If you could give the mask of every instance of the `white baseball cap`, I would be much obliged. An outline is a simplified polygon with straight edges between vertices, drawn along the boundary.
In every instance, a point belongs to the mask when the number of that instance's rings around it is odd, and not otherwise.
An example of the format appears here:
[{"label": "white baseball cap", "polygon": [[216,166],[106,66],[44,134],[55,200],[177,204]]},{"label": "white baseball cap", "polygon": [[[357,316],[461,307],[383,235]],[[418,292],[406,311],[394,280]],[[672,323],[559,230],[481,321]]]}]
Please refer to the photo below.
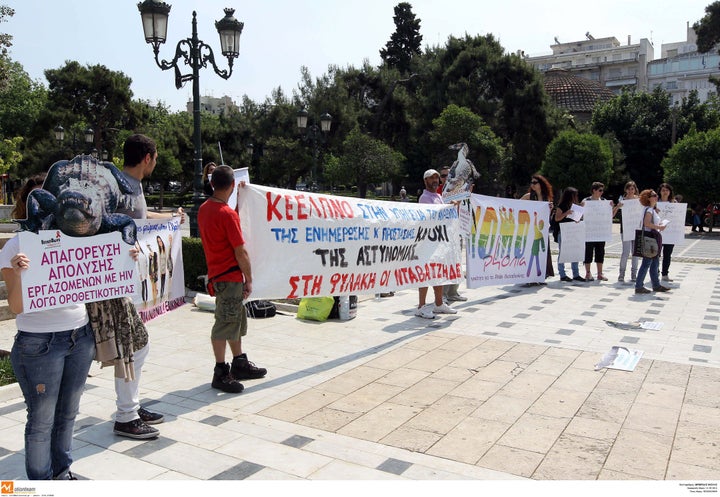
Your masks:
[{"label": "white baseball cap", "polygon": [[424,174],[423,179],[426,179],[434,175],[436,175],[439,177],[440,175],[438,171],[434,169],[427,169]]}]

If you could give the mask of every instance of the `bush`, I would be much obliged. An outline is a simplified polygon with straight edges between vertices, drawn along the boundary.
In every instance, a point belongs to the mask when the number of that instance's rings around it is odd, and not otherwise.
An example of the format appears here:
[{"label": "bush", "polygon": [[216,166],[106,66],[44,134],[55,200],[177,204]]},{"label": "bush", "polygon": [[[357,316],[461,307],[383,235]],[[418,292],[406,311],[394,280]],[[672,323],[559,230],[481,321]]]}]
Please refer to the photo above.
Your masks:
[{"label": "bush", "polygon": [[201,240],[199,237],[183,237],[182,242],[182,253],[184,269],[184,275],[185,285],[188,289],[198,291],[206,291],[202,283],[198,280],[198,276],[207,275],[207,269],[206,261]]},{"label": "bush", "polygon": [[[14,372],[11,365],[9,355],[0,355],[0,386],[8,385],[17,382]],[[0,354],[8,354],[4,351],[0,351]]]}]

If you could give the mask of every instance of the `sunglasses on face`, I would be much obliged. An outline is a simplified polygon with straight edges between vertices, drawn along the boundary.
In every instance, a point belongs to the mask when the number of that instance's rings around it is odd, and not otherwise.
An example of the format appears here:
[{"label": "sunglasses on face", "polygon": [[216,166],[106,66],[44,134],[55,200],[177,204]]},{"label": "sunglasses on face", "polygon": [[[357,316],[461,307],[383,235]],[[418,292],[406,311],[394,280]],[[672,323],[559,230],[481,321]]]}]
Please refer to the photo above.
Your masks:
[{"label": "sunglasses on face", "polygon": [[441,174],[440,176],[441,178],[445,178],[449,176],[446,174]]},{"label": "sunglasses on face", "polygon": [[532,180],[530,183],[534,185],[537,184],[539,184],[539,181],[535,180]]},{"label": "sunglasses on face", "polygon": [[603,188],[599,188],[595,190],[599,192],[604,192],[604,189]]}]

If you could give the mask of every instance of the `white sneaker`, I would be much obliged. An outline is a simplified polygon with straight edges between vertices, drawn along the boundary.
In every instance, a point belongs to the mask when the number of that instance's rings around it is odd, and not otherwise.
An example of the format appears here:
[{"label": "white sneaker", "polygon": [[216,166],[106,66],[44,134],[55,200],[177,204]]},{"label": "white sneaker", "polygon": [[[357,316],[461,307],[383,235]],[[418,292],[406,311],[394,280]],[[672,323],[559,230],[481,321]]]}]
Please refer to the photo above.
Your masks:
[{"label": "white sneaker", "polygon": [[669,277],[668,275],[664,275],[663,277],[662,275],[662,281],[672,282],[674,280],[670,278]]},{"label": "white sneaker", "polygon": [[467,297],[457,294],[455,295],[451,295],[447,297],[447,301],[462,302],[466,301],[469,299]]},{"label": "white sneaker", "polygon": [[432,310],[433,304],[427,304],[417,309],[416,308],[415,316],[420,317],[426,319],[433,319],[436,317]]},{"label": "white sneaker", "polygon": [[434,306],[433,310],[431,310],[435,313],[440,314],[456,314],[457,310],[450,307],[446,304],[444,303],[440,306]]}]

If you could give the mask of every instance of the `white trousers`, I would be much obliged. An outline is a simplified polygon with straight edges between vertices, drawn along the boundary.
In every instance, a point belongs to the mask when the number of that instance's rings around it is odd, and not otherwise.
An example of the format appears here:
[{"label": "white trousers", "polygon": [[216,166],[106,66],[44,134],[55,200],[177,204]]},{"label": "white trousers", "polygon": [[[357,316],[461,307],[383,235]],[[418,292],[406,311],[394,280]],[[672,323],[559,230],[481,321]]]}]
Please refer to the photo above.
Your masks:
[{"label": "white trousers", "polygon": [[149,343],[144,347],[133,354],[133,360],[135,376],[135,380],[126,382],[124,378],[115,378],[116,403],[117,409],[115,417],[115,421],[121,423],[127,423],[140,417],[137,412],[140,407],[139,400],[139,385],[142,368],[149,351]]}]

